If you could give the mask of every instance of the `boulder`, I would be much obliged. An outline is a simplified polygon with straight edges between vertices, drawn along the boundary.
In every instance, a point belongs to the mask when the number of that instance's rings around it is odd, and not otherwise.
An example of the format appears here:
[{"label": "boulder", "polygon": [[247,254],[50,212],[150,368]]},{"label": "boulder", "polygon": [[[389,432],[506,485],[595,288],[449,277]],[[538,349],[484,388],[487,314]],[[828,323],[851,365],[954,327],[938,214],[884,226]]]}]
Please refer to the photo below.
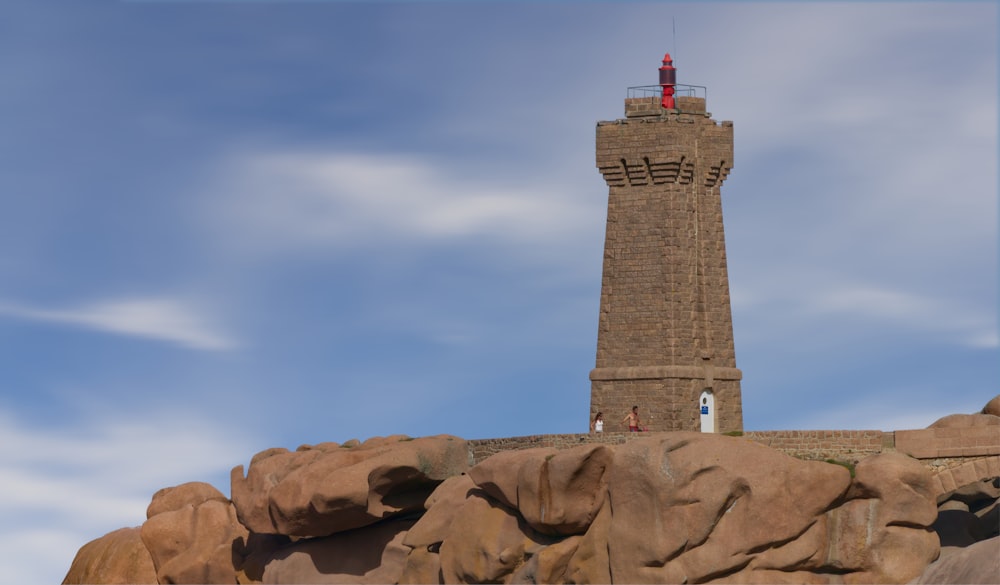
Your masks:
[{"label": "boulder", "polygon": [[263,583],[280,584],[377,584],[398,582],[411,549],[403,545],[402,541],[415,518],[393,519],[326,537],[301,540],[278,549],[266,564],[262,578]]},{"label": "boulder", "polygon": [[925,584],[946,585],[995,584],[1000,583],[1000,536],[981,541],[955,551],[930,564],[917,578],[911,581],[911,585],[921,585]]},{"label": "boulder", "polygon": [[531,528],[542,533],[556,535],[583,534],[603,504],[607,488],[605,474],[611,463],[612,450],[605,445],[583,445],[563,450],[540,448],[502,453],[489,458],[469,470],[468,474],[476,484],[497,501],[516,509]]},{"label": "boulder", "polygon": [[545,546],[555,541],[533,532],[513,509],[494,500],[481,490],[473,490],[459,510],[440,549],[440,570],[444,583],[493,583],[503,581],[526,562],[526,558],[538,553]]},{"label": "boulder", "polygon": [[933,525],[934,531],[938,534],[942,548],[942,554],[950,554],[954,549],[968,546],[976,542],[996,537],[1000,531],[1000,478],[993,478],[964,485],[938,497],[937,518]]},{"label": "boulder", "polygon": [[283,451],[268,452],[253,459],[244,478],[242,466],[235,467],[231,475],[233,500],[240,520],[253,532],[279,534],[298,537],[320,537],[363,527],[393,516],[423,510],[425,500],[444,479],[461,473],[468,467],[466,441],[455,437],[442,435],[415,439],[399,436],[372,439],[352,447],[330,443],[293,452]]},{"label": "boulder", "polygon": [[[929,473],[918,462],[901,455],[877,456],[859,462],[854,482],[845,466],[796,459],[745,439],[695,433],[664,433],[612,447],[592,446],[564,450],[530,449],[493,456],[468,471],[468,478],[452,478],[435,492],[433,505],[402,541],[412,549],[400,582],[591,582],[834,583],[903,582],[912,578],[938,554],[937,538],[929,528],[936,514]],[[572,517],[572,535],[565,528]],[[573,511],[555,514],[549,509]]]},{"label": "boulder", "polygon": [[867,512],[853,530],[841,530],[835,534],[841,540],[866,551],[858,556],[862,562],[850,566],[857,571],[845,576],[846,583],[904,583],[919,575],[923,568],[938,557],[940,549],[938,537],[930,528],[938,515],[930,472],[916,460],[894,451],[864,458],[856,467],[856,475],[850,491],[850,505],[867,506]]},{"label": "boulder", "polygon": [[[746,578],[742,573],[759,554],[805,534],[819,516],[838,502],[850,485],[850,475],[846,467],[820,462],[802,461],[742,438],[683,432],[636,440],[616,447],[608,483],[612,515],[608,538],[611,575],[614,582],[643,583],[668,582],[705,582],[731,575]],[[810,558],[823,543],[816,541],[801,555]]]},{"label": "boulder", "polygon": [[586,532],[575,541],[575,549],[566,566],[561,577],[554,577],[553,582],[580,583],[611,583],[611,578],[608,543],[612,514],[609,498],[605,498],[604,503]]},{"label": "boulder", "polygon": [[995,426],[1000,425],[1000,416],[989,414],[953,414],[941,418],[931,424],[928,428],[961,428],[972,427]]},{"label": "boulder", "polygon": [[534,448],[500,452],[491,456],[468,470],[468,475],[478,487],[488,494],[495,500],[511,508],[518,508],[518,493],[522,477],[521,469],[525,467],[533,468],[540,472],[540,465],[539,460],[543,460],[547,457],[553,457],[560,451],[555,448]]},{"label": "boulder", "polygon": [[154,584],[158,582],[152,558],[142,541],[138,527],[120,529],[109,533],[84,545],[77,553],[62,584]]},{"label": "boulder", "polygon": [[242,583],[258,583],[262,582],[264,571],[267,565],[278,549],[290,544],[291,539],[284,535],[260,534],[250,532],[246,539],[238,539],[234,543],[234,550],[242,552],[242,561],[238,563],[237,582]]},{"label": "boulder", "polygon": [[149,507],[152,511],[162,510],[149,518],[141,527],[141,537],[152,558],[159,583],[235,583],[244,552],[237,547],[248,539],[248,532],[238,521],[234,507],[228,500],[220,501],[202,485],[195,483],[159,491]]},{"label": "boulder", "polygon": [[178,486],[163,488],[154,494],[147,509],[146,515],[147,519],[164,512],[174,511],[189,505],[196,506],[204,502],[212,500],[221,502],[229,503],[229,499],[224,496],[219,490],[210,484],[203,482],[189,482]]},{"label": "boulder", "polygon": [[938,536],[943,554],[948,548],[965,547],[983,539],[986,535],[979,518],[973,513],[967,510],[955,509],[940,510],[937,518],[932,527]]},{"label": "boulder", "polygon": [[1000,417],[1000,395],[997,395],[988,402],[983,408],[981,412],[983,414],[991,415]]},{"label": "boulder", "polygon": [[[138,532],[106,535],[107,542],[83,547],[66,581],[114,582],[96,571],[94,557],[122,558],[147,551],[147,576],[138,568],[115,569],[112,574],[171,583],[448,583],[465,582],[684,583],[903,583],[918,578],[946,542],[945,554],[964,554],[992,534],[981,529],[998,516],[995,483],[981,482],[952,491],[937,507],[929,471],[918,461],[895,452],[872,456],[857,463],[854,479],[846,466],[796,459],[745,438],[679,431],[632,438],[623,444],[503,452],[468,469],[466,442],[445,436],[412,439],[397,437],[264,451],[252,458],[246,477],[240,466],[233,471],[233,503],[209,485],[196,482],[158,491],[147,511],[149,518]],[[961,514],[962,526],[939,524],[950,513]]]},{"label": "boulder", "polygon": [[954,500],[962,502],[969,506],[980,508],[991,504],[1000,498],[1000,478],[992,478],[964,485],[942,496],[939,496],[938,501]]},{"label": "boulder", "polygon": [[441,544],[449,533],[452,524],[462,505],[476,486],[468,475],[463,474],[445,480],[429,497],[426,503],[427,511],[408,532],[403,540],[404,544],[414,549],[430,547]]}]

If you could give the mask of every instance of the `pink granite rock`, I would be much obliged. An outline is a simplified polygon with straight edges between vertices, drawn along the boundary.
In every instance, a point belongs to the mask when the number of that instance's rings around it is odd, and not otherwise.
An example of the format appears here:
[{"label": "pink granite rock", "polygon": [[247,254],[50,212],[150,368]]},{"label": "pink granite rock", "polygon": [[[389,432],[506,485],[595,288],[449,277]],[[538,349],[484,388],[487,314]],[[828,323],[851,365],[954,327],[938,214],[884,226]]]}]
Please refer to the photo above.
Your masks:
[{"label": "pink granite rock", "polygon": [[249,532],[238,522],[234,508],[228,500],[221,501],[201,484],[193,483],[159,491],[148,509],[158,511],[141,526],[141,537],[152,558],[159,583],[235,583],[243,550],[234,550],[234,546],[246,541]]},{"label": "pink granite rock", "polygon": [[203,482],[190,482],[177,486],[164,488],[157,491],[152,497],[146,513],[147,519],[164,512],[174,511],[189,505],[196,506],[204,502],[212,500],[229,503],[229,499],[224,496],[219,490],[210,484]]},{"label": "pink granite rock", "polygon": [[863,459],[856,467],[856,475],[848,495],[849,501],[829,513],[832,530],[829,551],[839,551],[838,558],[827,558],[825,564],[847,571],[843,578],[845,583],[902,583],[913,579],[938,556],[940,549],[937,534],[930,529],[938,513],[929,471],[915,459],[895,452],[888,452]]},{"label": "pink granite rock", "polygon": [[603,445],[584,445],[577,447],[561,450],[541,448],[503,453],[489,458],[467,472],[477,485],[498,501],[517,509],[521,516],[533,529],[546,534],[559,535],[583,534],[603,504],[606,491],[605,473],[611,462],[612,450]]},{"label": "pink granite rock", "polygon": [[402,540],[413,523],[414,519],[392,519],[354,530],[338,533],[331,536],[301,540],[278,549],[267,563],[262,578],[263,583],[278,584],[378,584],[398,582],[411,549],[402,544]]},{"label": "pink granite rock", "polygon": [[820,462],[801,461],[745,439],[687,432],[669,433],[616,447],[608,485],[613,515],[608,540],[612,578],[615,582],[643,583],[662,582],[703,582],[741,572],[761,553],[803,535],[816,521],[816,517],[837,503],[849,488],[850,475],[844,467]]},{"label": "pink granite rock", "polygon": [[78,551],[62,584],[154,584],[158,582],[152,558],[141,539],[139,527],[116,530],[86,544]]},{"label": "pink granite rock", "polygon": [[[694,433],[670,433],[639,439],[611,448],[533,449],[494,456],[469,470],[469,477],[479,488],[468,490],[469,480],[455,479],[438,493],[425,518],[417,523],[403,542],[413,548],[402,582],[592,582],[825,583],[906,582],[937,554],[936,536],[928,529],[935,512],[928,472],[918,463],[902,455],[877,456],[861,463],[854,483],[847,468],[824,462],[802,461],[744,439]],[[540,502],[564,502],[576,497],[601,504],[595,512],[584,506],[566,506],[581,511],[574,535],[545,534],[535,529],[548,527],[538,510]],[[606,466],[589,463],[606,454],[612,456]],[[589,477],[588,482],[552,479]],[[554,475],[553,462],[567,463]]]},{"label": "pink granite rock", "polygon": [[431,547],[435,545],[440,545],[448,535],[455,518],[465,501],[470,495],[470,491],[477,487],[468,475],[463,474],[445,480],[430,496],[425,504],[427,511],[408,532],[403,540],[404,544],[414,549]]},{"label": "pink granite rock", "polygon": [[585,533],[576,539],[575,549],[560,577],[553,572],[554,578],[553,582],[582,583],[611,583],[611,577],[608,544],[608,537],[610,530],[612,514],[610,501],[606,497],[604,503]]},{"label": "pink granite rock", "polygon": [[941,418],[931,424],[928,428],[960,428],[971,427],[994,426],[1000,426],[1000,416],[991,414],[953,414]]},{"label": "pink granite rock", "polygon": [[266,452],[252,460],[245,479],[241,465],[232,471],[232,494],[240,520],[252,531],[302,537],[324,536],[365,526],[395,515],[422,510],[427,496],[445,479],[466,470],[468,456],[465,441],[452,436],[439,436],[414,439],[396,436],[372,439],[353,447],[331,443],[294,452]]},{"label": "pink granite rock", "polygon": [[502,504],[495,502],[482,495],[466,498],[450,527],[449,533],[440,547],[440,567],[444,583],[490,583],[501,582],[524,563],[526,552],[540,548],[537,542],[530,537],[530,528],[523,524],[514,510]]},{"label": "pink granite rock", "polygon": [[998,395],[993,398],[985,405],[981,411],[982,415],[983,414],[991,415],[1000,417],[1000,395]]},{"label": "pink granite rock", "polygon": [[911,585],[922,585],[926,584],[945,585],[1000,584],[1000,536],[989,539],[980,541],[955,551],[930,564],[916,579],[910,581]]},{"label": "pink granite rock", "polygon": [[[140,533],[159,582],[394,583],[472,582],[633,583],[684,582],[721,583],[902,583],[917,577],[939,553],[938,535],[930,528],[938,514],[929,472],[918,461],[893,452],[861,460],[854,480],[845,466],[800,460],[742,438],[698,433],[666,433],[631,438],[626,444],[503,452],[466,471],[466,442],[443,436],[412,440],[392,436],[346,446],[328,443],[292,451],[271,450],[255,455],[245,478],[240,467],[234,472],[235,507],[208,484],[187,484],[156,493]],[[964,514],[994,518],[996,486],[983,484],[956,489],[944,505],[961,506]],[[67,576],[96,575],[91,565],[81,560]],[[237,520],[237,516],[265,530],[248,532]]]}]

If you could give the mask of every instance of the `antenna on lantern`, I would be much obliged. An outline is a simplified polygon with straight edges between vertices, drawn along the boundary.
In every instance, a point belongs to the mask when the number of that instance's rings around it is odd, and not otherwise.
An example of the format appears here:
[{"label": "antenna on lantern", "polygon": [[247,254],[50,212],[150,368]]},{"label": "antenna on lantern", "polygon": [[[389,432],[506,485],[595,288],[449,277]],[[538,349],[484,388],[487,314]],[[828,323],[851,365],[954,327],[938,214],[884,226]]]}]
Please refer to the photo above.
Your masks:
[{"label": "antenna on lantern", "polygon": [[676,47],[676,24],[675,17],[672,16],[672,38],[673,50],[672,52],[674,56],[678,55]]}]

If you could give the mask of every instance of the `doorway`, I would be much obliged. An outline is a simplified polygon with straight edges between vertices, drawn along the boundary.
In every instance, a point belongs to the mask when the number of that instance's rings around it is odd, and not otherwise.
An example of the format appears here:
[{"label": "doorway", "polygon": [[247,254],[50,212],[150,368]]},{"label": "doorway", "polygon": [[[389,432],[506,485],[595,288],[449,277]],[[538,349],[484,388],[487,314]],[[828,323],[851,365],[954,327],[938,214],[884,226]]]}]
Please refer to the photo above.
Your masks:
[{"label": "doorway", "polygon": [[708,433],[715,433],[715,417],[714,396],[711,390],[706,389],[701,394],[699,402],[701,432]]}]

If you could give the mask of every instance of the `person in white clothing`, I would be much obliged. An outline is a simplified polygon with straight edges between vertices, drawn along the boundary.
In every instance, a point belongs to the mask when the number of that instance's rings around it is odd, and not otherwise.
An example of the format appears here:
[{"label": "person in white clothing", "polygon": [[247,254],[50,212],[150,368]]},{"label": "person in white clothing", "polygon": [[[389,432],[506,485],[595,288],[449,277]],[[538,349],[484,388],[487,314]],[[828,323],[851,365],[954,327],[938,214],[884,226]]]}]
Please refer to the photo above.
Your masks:
[{"label": "person in white clothing", "polygon": [[598,412],[595,417],[591,424],[591,432],[602,433],[604,426],[603,412]]}]

